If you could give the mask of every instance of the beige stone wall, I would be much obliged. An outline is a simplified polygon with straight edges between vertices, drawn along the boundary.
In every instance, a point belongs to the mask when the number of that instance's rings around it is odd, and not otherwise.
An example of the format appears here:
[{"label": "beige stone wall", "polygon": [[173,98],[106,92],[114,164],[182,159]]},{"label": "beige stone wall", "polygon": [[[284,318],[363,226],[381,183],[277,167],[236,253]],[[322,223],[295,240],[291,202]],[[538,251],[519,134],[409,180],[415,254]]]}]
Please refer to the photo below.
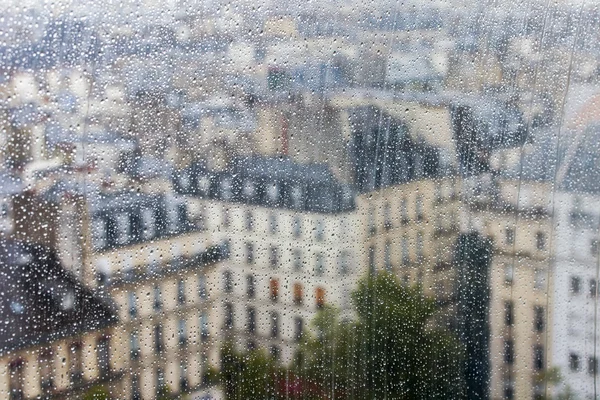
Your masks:
[{"label": "beige stone wall", "polygon": [[[534,395],[534,387],[539,381],[540,373],[534,369],[534,347],[540,345],[544,350],[544,368],[552,368],[552,356],[551,341],[545,342],[551,335],[552,308],[551,237],[552,233],[549,216],[531,213],[531,207],[522,207],[518,214],[496,210],[485,212],[479,215],[485,220],[485,234],[494,241],[494,253],[490,274],[490,313],[491,341],[490,345],[491,377],[490,393],[493,399],[503,399],[505,386],[512,382],[515,399],[531,399]],[[544,329],[538,333],[534,326],[534,310],[536,306],[544,308]],[[512,365],[504,361],[505,343],[509,339],[514,343],[514,361]],[[505,302],[513,302],[513,325],[507,325],[505,319]],[[542,234],[544,237],[542,249],[538,247],[537,234]],[[507,234],[507,229],[513,230],[514,234]],[[513,241],[508,237],[512,235]]]},{"label": "beige stone wall", "polygon": [[[104,336],[114,337],[117,332],[110,329],[97,332],[91,332],[80,336],[65,338],[40,346],[19,350],[11,354],[6,354],[0,357],[0,398],[9,398],[10,392],[10,364],[17,360],[22,360],[23,376],[23,393],[26,398],[35,398],[42,394],[40,366],[39,360],[41,353],[50,352],[51,356],[52,376],[54,392],[61,393],[66,398],[80,392],[80,387],[72,385],[70,381],[70,361],[72,356],[70,348],[73,343],[82,343],[82,368],[85,383],[91,386],[102,381],[99,373],[98,356],[96,349],[97,341]],[[118,369],[118,363],[113,363],[111,358],[110,369],[115,373]],[[118,374],[113,376],[112,385],[118,385]]]}]

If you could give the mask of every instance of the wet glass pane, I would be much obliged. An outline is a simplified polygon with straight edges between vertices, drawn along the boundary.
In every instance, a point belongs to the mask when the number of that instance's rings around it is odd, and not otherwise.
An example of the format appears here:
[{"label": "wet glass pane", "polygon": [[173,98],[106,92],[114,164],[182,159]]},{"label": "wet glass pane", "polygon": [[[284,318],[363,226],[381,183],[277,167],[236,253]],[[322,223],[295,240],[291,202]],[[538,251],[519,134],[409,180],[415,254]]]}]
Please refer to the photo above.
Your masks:
[{"label": "wet glass pane", "polygon": [[170,0],[77,1],[7,0],[0,5],[0,317],[0,399],[481,399],[596,399],[598,395],[600,244],[600,14],[594,2],[495,1],[367,2],[319,0],[301,3]]}]

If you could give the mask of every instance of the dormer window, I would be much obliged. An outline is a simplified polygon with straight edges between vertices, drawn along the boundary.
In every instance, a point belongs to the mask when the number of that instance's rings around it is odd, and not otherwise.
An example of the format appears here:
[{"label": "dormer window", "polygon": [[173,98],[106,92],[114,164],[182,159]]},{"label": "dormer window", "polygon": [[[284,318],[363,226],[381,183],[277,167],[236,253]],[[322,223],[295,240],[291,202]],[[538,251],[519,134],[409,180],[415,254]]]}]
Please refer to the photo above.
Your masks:
[{"label": "dormer window", "polygon": [[76,298],[73,290],[68,290],[62,298],[61,303],[61,309],[64,311],[72,311],[75,307]]},{"label": "dormer window", "polygon": [[117,237],[116,238],[118,244],[124,244],[129,241],[130,231],[130,223],[128,214],[124,213],[121,213],[116,216]]},{"label": "dormer window", "polygon": [[273,203],[277,201],[279,196],[279,188],[277,184],[269,184],[271,185],[267,185],[266,191],[267,195],[267,199],[268,201]]},{"label": "dormer window", "polygon": [[222,180],[221,185],[221,195],[224,200],[230,200],[232,197],[233,192],[232,191],[232,182],[230,178],[227,178]]},{"label": "dormer window", "polygon": [[155,233],[155,228],[154,213],[152,209],[144,209],[142,212],[142,238],[146,240],[150,239],[150,238],[154,237]]},{"label": "dormer window", "polygon": [[18,301],[14,300],[16,301],[12,301],[10,305],[10,308],[13,314],[17,315],[21,315],[24,313],[25,309],[25,308],[22,302]]},{"label": "dormer window", "polygon": [[302,189],[299,187],[293,187],[291,193],[292,204],[294,208],[300,208],[302,204]]},{"label": "dormer window", "polygon": [[179,177],[179,184],[181,188],[185,191],[189,190],[190,182],[189,177],[187,173],[182,173]]},{"label": "dormer window", "polygon": [[28,253],[21,253],[17,256],[17,260],[16,261],[18,265],[25,265],[32,261],[32,255]]},{"label": "dormer window", "polygon": [[210,188],[210,180],[207,176],[203,176],[198,179],[198,191],[203,195],[208,195]]},{"label": "dormer window", "polygon": [[106,233],[107,233],[106,222],[103,218],[94,218],[92,221],[92,239],[93,245],[95,249],[102,249],[106,246],[107,242],[107,238]]},{"label": "dormer window", "polygon": [[244,183],[243,190],[243,194],[245,198],[249,199],[254,197],[256,192],[255,186],[253,182],[251,181],[247,181]]}]

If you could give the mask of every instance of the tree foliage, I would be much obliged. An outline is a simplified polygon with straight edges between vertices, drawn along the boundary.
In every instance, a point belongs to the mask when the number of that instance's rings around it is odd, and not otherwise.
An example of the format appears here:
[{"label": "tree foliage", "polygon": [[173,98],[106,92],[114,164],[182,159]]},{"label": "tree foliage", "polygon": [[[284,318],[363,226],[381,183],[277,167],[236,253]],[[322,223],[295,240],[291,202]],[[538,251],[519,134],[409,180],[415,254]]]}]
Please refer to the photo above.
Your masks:
[{"label": "tree foliage", "polygon": [[[387,274],[364,277],[353,294],[354,316],[342,316],[337,309],[326,307],[314,318],[313,325],[315,335],[306,334],[295,355],[293,363],[286,369],[275,366],[273,361],[257,352],[251,352],[245,358],[238,355],[233,358],[223,372],[226,379],[228,398],[346,399],[465,399],[463,373],[464,351],[458,340],[448,331],[431,324],[432,317],[438,310],[434,300],[424,296],[419,287],[404,287],[394,276]],[[236,396],[230,396],[233,386],[237,387]]]},{"label": "tree foliage", "polygon": [[83,399],[84,400],[109,400],[110,396],[108,390],[102,386],[93,386],[84,394]]}]

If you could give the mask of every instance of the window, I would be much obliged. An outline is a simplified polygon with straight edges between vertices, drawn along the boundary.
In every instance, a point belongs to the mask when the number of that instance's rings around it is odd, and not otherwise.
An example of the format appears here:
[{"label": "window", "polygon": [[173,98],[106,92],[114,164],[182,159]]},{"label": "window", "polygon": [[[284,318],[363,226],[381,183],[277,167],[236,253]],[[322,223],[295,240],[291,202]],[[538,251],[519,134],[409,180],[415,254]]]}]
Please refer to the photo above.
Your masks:
[{"label": "window", "polygon": [[248,307],[247,310],[247,329],[248,333],[254,333],[256,329],[256,312],[254,308],[252,307]]},{"label": "window", "polygon": [[416,244],[416,251],[417,259],[420,263],[421,262],[423,261],[424,253],[424,240],[422,231],[417,233]]},{"label": "window", "polygon": [[129,215],[129,230],[131,233],[131,240],[135,242],[139,241],[142,236],[142,222],[140,214],[138,212],[134,212]]},{"label": "window", "polygon": [[514,244],[514,229],[510,228],[506,228],[505,231],[505,243],[506,245],[510,245]]},{"label": "window", "polygon": [[135,318],[137,315],[137,299],[135,293],[136,292],[128,292],[128,300],[129,314],[131,318]]},{"label": "window", "polygon": [[534,289],[543,290],[546,288],[546,277],[547,273],[545,270],[541,269],[537,269],[535,270],[534,271]]},{"label": "window", "polygon": [[402,248],[402,261],[403,265],[408,265],[410,262],[410,258],[409,247],[408,238],[403,236],[401,244]]},{"label": "window", "polygon": [[375,207],[374,209],[374,207],[370,207],[368,213],[368,220],[369,234],[373,236],[376,232]]},{"label": "window", "polygon": [[294,320],[294,340],[298,342],[302,339],[304,322],[302,318],[300,317],[295,317]]},{"label": "window", "polygon": [[[597,327],[600,245],[600,14],[595,1],[462,2],[457,1],[365,2],[326,1],[255,4],[249,2],[0,0],[0,308],[5,312],[0,341],[5,370],[0,394],[8,398],[85,398],[101,384],[116,399],[203,398],[218,395],[230,399],[281,397],[380,399],[540,399],[550,396],[586,399],[591,395],[588,361],[600,336]],[[545,368],[560,368],[561,382],[550,382]],[[579,372],[570,373],[571,355],[576,353]],[[280,363],[253,356],[270,352]],[[218,357],[233,342],[231,357]],[[71,368],[78,357],[84,366]]]},{"label": "window", "polygon": [[534,330],[537,332],[543,332],[545,328],[545,310],[543,306],[534,306]]},{"label": "window", "polygon": [[303,287],[301,283],[300,283],[295,282],[293,286],[293,302],[296,304],[302,304],[303,300]]},{"label": "window", "polygon": [[160,287],[158,284],[155,284],[153,290],[153,298],[154,296],[153,307],[154,311],[160,311],[162,308],[162,299]]},{"label": "window", "polygon": [[301,237],[302,233],[302,221],[300,217],[298,216],[294,216],[293,223],[293,235],[296,239],[297,238]]},{"label": "window", "polygon": [[316,253],[315,256],[315,275],[318,276],[323,276],[325,273],[325,257],[323,253]]},{"label": "window", "polygon": [[505,301],[504,306],[504,321],[506,326],[510,326],[513,325],[514,321],[514,309],[513,302],[511,301]]},{"label": "window", "polygon": [[505,340],[504,343],[504,362],[507,364],[512,365],[514,361],[514,345],[512,340]]},{"label": "window", "polygon": [[177,219],[178,227],[181,231],[186,230],[189,226],[189,221],[187,205],[185,204],[180,204],[178,205],[177,206]]},{"label": "window", "polygon": [[279,186],[276,184],[268,184],[266,188],[266,197],[269,204],[275,205],[277,202],[279,198]]},{"label": "window", "polygon": [[403,198],[401,201],[400,207],[401,211],[401,223],[404,225],[408,223],[409,221],[408,207],[406,198]]},{"label": "window", "polygon": [[130,358],[133,360],[137,360],[140,355],[140,345],[137,331],[134,331],[130,333]]},{"label": "window", "polygon": [[540,371],[544,369],[544,361],[545,363],[544,354],[544,347],[540,345],[535,345],[534,348],[534,368],[535,370]]},{"label": "window", "polygon": [[209,336],[208,316],[206,312],[202,312],[200,318],[200,333],[201,341],[204,341],[203,342],[207,340]]},{"label": "window", "polygon": [[97,361],[97,365],[100,377],[104,378],[108,378],[110,374],[110,353],[109,338],[105,336],[97,339],[96,348]]},{"label": "window", "polygon": [[271,268],[276,269],[279,267],[279,249],[275,246],[271,246],[269,250],[269,264]]},{"label": "window", "polygon": [[189,384],[187,376],[187,364],[186,359],[184,356],[179,362],[179,392],[186,392],[189,388]]},{"label": "window", "polygon": [[246,277],[247,284],[246,287],[246,294],[249,299],[253,299],[255,296],[255,289],[254,276],[250,274]]},{"label": "window", "polygon": [[185,319],[179,319],[178,322],[178,342],[181,347],[186,345],[187,343],[187,328]]},{"label": "window", "polygon": [[570,353],[569,356],[569,368],[571,372],[578,372],[580,369],[580,358],[578,354],[574,353]]},{"label": "window", "polygon": [[504,399],[509,400],[515,399],[514,398],[514,381],[511,379],[506,379],[504,382]]},{"label": "window", "polygon": [[537,232],[536,235],[536,248],[539,250],[544,250],[546,247],[546,237],[545,233],[541,232]]},{"label": "window", "polygon": [[9,367],[9,382],[10,400],[24,400],[24,362],[20,359],[10,362]]},{"label": "window", "polygon": [[391,258],[391,245],[390,241],[386,241],[384,251],[384,262],[386,271],[390,272],[392,267]]},{"label": "window", "polygon": [[319,308],[323,307],[325,304],[325,289],[321,287],[317,287],[315,290],[315,292],[316,306]]},{"label": "window", "polygon": [[245,215],[245,222],[246,230],[249,231],[253,231],[254,227],[254,218],[252,212],[248,211],[247,211]]},{"label": "window", "polygon": [[293,270],[297,272],[302,270],[303,268],[303,253],[301,249],[294,249],[293,252]]},{"label": "window", "polygon": [[206,279],[205,277],[201,275],[198,279],[198,295],[201,300],[206,299],[207,295],[206,286]]},{"label": "window", "polygon": [[156,397],[158,398],[165,389],[166,385],[166,382],[164,374],[164,370],[161,368],[157,368],[156,373],[156,380],[155,385]]},{"label": "window", "polygon": [[598,366],[598,361],[596,357],[594,357],[590,356],[589,358],[588,356],[588,374],[592,375],[596,375],[597,374]]},{"label": "window", "polygon": [[224,292],[227,293],[232,293],[233,291],[233,279],[231,271],[224,271],[223,274],[223,278]]},{"label": "window", "polygon": [[513,265],[509,264],[504,264],[504,282],[506,285],[510,285],[513,283],[514,275],[514,270]]},{"label": "window", "polygon": [[226,303],[224,306],[224,327],[228,329],[233,329],[234,321],[234,316],[233,305],[230,303]]},{"label": "window", "polygon": [[76,385],[80,384],[83,380],[83,361],[82,344],[78,342],[70,344],[70,366],[69,371],[71,383],[72,385]]},{"label": "window", "polygon": [[279,295],[279,280],[275,278],[271,278],[270,281],[269,285],[270,291],[270,297],[271,301],[275,302],[278,301]]},{"label": "window", "polygon": [[275,214],[271,213],[269,215],[269,230],[270,234],[274,235],[277,232],[278,228],[278,224],[277,217]]},{"label": "window", "polygon": [[132,393],[131,400],[141,400],[141,394],[140,381],[139,376],[134,374],[131,378],[131,387]]},{"label": "window", "polygon": [[246,258],[246,262],[249,264],[253,264],[254,262],[254,245],[251,243],[247,242],[245,245]]},{"label": "window", "polygon": [[156,324],[154,327],[154,349],[156,353],[160,353],[164,350],[163,335],[163,329],[161,324]]},{"label": "window", "polygon": [[272,311],[270,314],[271,328],[270,333],[271,331],[271,338],[278,338],[279,336],[279,315],[276,311]]},{"label": "window", "polygon": [[54,388],[54,377],[53,354],[51,350],[46,350],[41,352],[38,362],[39,362],[40,385],[42,392],[46,394],[50,394]]},{"label": "window", "polygon": [[318,219],[316,223],[316,229],[315,236],[317,241],[323,241],[325,237],[325,223],[322,219]]},{"label": "window", "polygon": [[346,275],[350,272],[350,266],[349,268],[350,259],[350,255],[348,251],[344,250],[339,254],[338,259],[338,265],[339,275],[345,276]]},{"label": "window", "polygon": [[222,218],[222,224],[225,228],[229,228],[231,224],[231,220],[230,213],[228,208],[222,208],[222,214],[221,212]]},{"label": "window", "polygon": [[384,228],[386,231],[392,229],[393,225],[391,217],[391,207],[389,203],[390,202],[385,202],[384,207]]},{"label": "window", "polygon": [[183,280],[178,280],[177,283],[177,300],[179,305],[184,305],[186,301],[185,288],[185,281]]},{"label": "window", "polygon": [[423,214],[423,199],[421,195],[417,195],[416,200],[416,209],[415,207],[416,213],[415,211],[417,221],[422,221],[424,217]]},{"label": "window", "polygon": [[269,352],[270,356],[276,361],[278,361],[280,358],[281,354],[281,350],[279,346],[273,345],[271,347],[270,345]]},{"label": "window", "polygon": [[572,294],[574,295],[578,295],[581,291],[581,278],[576,276],[572,276],[570,280],[570,289]]}]

